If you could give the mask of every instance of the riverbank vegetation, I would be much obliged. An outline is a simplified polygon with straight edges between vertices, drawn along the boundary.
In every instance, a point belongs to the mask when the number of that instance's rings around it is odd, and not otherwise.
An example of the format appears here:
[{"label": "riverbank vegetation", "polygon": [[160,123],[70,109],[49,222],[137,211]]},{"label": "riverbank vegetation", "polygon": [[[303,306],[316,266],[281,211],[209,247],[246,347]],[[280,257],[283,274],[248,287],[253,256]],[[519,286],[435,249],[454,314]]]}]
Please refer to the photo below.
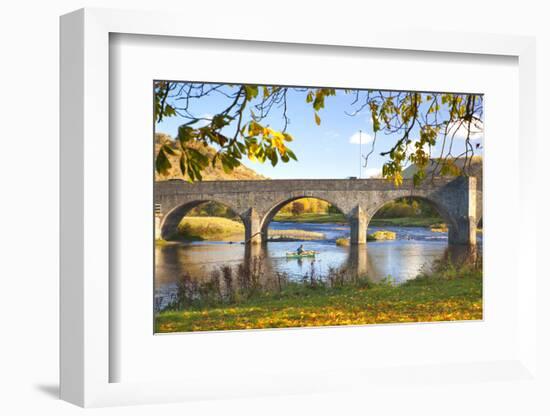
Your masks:
[{"label": "riverbank vegetation", "polygon": [[[205,240],[216,241],[240,241],[244,239],[244,226],[240,220],[217,217],[197,217],[185,216],[178,226],[178,235],[175,239],[179,239],[185,241],[200,241]],[[318,232],[296,229],[287,229],[283,230],[268,230],[268,239],[271,241],[305,241],[322,240],[325,238],[325,234]],[[157,245],[165,245],[169,243],[167,240],[156,240]]]},{"label": "riverbank vegetation", "polygon": [[379,209],[370,221],[369,225],[374,226],[418,227],[425,227],[430,228],[443,222],[443,220],[429,202],[420,199],[410,198],[400,198],[393,201],[389,202]]},{"label": "riverbank vegetation", "polygon": [[379,219],[386,218],[398,218],[402,217],[407,218],[430,218],[439,217],[439,214],[434,209],[431,204],[423,200],[415,198],[401,198],[388,202],[378,210],[374,217]]},{"label": "riverbank vegetation", "polygon": [[242,222],[226,218],[218,217],[195,217],[185,216],[178,226],[179,235],[182,239],[191,241],[200,240],[222,240],[230,238],[241,240],[244,238],[244,226]]},{"label": "riverbank vegetation", "polygon": [[[304,278],[303,282],[290,282],[280,276],[271,290],[259,291],[258,279],[249,280],[245,289],[236,290],[236,282],[242,280],[242,271],[233,276],[227,268],[222,269],[216,277],[202,286],[192,282],[189,277],[183,279],[179,284],[177,301],[171,307],[157,313],[155,317],[155,332],[174,332],[296,327],[375,324],[386,323],[467,320],[478,320],[483,318],[482,305],[482,281],[480,264],[458,267],[446,264],[434,272],[425,274],[397,286],[389,279],[376,283],[364,278],[349,279],[341,272],[335,271],[325,280]],[[194,283],[195,291],[191,290]]]},{"label": "riverbank vegetation", "polygon": [[274,217],[273,221],[280,222],[308,223],[326,223],[347,224],[347,219],[343,214],[339,213],[330,214],[322,213],[304,213],[299,215],[285,214],[279,214]]},{"label": "riverbank vegetation", "polygon": [[441,223],[442,219],[438,217],[433,218],[431,217],[409,217],[387,218],[381,218],[373,217],[369,223],[370,226],[384,226],[407,227],[421,227],[430,228],[435,225]]},{"label": "riverbank vegetation", "polygon": [[395,240],[396,238],[396,233],[391,231],[383,230],[379,230],[371,234],[367,234],[367,241],[378,241],[391,240]]},{"label": "riverbank vegetation", "polygon": [[316,232],[296,229],[286,229],[282,230],[268,230],[268,241],[306,241],[321,240],[325,239],[325,234],[320,232]]},{"label": "riverbank vegetation", "polygon": [[[433,226],[441,223],[442,219],[438,217],[408,217],[386,218],[380,218],[375,216],[370,220],[369,225],[374,226],[389,226],[412,227],[425,227],[430,228]],[[348,224],[348,221],[343,214],[320,214],[308,213],[297,216],[290,215],[288,214],[275,216],[273,221],[301,223],[325,223]]]},{"label": "riverbank vegetation", "polygon": [[[378,210],[369,223],[372,226],[426,227],[431,228],[438,224],[442,223],[442,219],[430,203],[420,199],[410,198],[400,198],[386,204]],[[278,213],[272,221],[303,223],[328,223],[347,224],[348,221],[344,214],[335,207],[329,203],[315,198],[303,198],[286,204]]]},{"label": "riverbank vegetation", "polygon": [[[374,241],[395,240],[396,238],[396,233],[391,231],[384,230],[380,230],[367,235],[367,241]],[[336,245],[339,246],[346,247],[350,245],[350,238],[337,238],[336,241]]]},{"label": "riverbank vegetation", "polygon": [[[385,205],[374,215],[369,224],[373,226],[428,227],[426,228],[438,227],[443,221],[439,215],[428,202],[411,198],[400,198]],[[349,220],[336,207],[325,201],[315,198],[301,198],[287,204],[278,211],[272,221],[279,222],[308,223],[324,223],[347,224]],[[240,219],[238,215],[225,205],[212,201],[200,205],[189,212],[187,217],[206,217],[206,221],[210,221],[207,217],[214,217],[225,218],[240,223]],[[210,227],[212,232],[222,225],[222,220]],[[204,239],[212,239],[207,235]]]},{"label": "riverbank vegetation", "polygon": [[279,210],[273,219],[273,221],[280,222],[294,222],[301,223],[305,222],[318,223],[347,223],[347,220],[343,214],[335,207],[329,203],[323,200],[315,198],[300,198],[285,205]]}]

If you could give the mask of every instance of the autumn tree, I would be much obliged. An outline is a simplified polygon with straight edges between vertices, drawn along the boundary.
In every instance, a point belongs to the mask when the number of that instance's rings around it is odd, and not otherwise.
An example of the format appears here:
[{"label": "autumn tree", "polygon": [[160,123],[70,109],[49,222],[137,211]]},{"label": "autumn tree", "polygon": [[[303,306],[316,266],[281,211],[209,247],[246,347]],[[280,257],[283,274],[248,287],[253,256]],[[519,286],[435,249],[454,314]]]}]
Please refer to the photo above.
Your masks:
[{"label": "autumn tree", "polygon": [[297,216],[303,213],[304,213],[304,205],[303,203],[299,201],[296,201],[292,203],[292,206],[291,211],[294,216]]},{"label": "autumn tree", "polygon": [[[302,95],[305,102],[311,105],[313,123],[321,125],[321,114],[330,97],[336,95],[336,88],[296,87],[154,81],[154,116],[157,123],[165,118],[178,116],[182,121],[176,138],[176,147],[171,143],[162,143],[156,156],[156,169],[162,175],[172,167],[168,155],[177,155],[182,176],[186,174],[190,181],[202,180],[201,173],[206,166],[220,163],[225,172],[229,173],[240,164],[244,157],[263,163],[267,161],[274,166],[281,162],[286,163],[299,159],[289,147],[294,139],[290,131],[289,93]],[[379,153],[387,158],[382,170],[382,176],[398,185],[402,184],[402,170],[409,163],[414,163],[418,168],[414,175],[414,183],[419,184],[426,176],[426,168],[432,158],[431,150],[439,141],[441,150],[435,159],[437,166],[430,171],[445,175],[459,175],[467,173],[468,163],[459,166],[454,162],[459,158],[470,160],[475,153],[471,138],[482,130],[483,96],[471,94],[427,93],[343,89],[343,93],[351,95],[349,117],[366,112],[370,115],[374,136],[371,151],[365,156],[364,165],[368,165],[369,156],[375,151],[376,141],[379,134],[391,134],[398,138],[391,146]],[[193,109],[195,100],[215,96],[225,103],[211,116],[198,115]],[[457,155],[450,154],[458,131],[465,132],[463,153]],[[194,147],[191,142],[212,146],[217,149],[215,156],[210,159]],[[271,122],[276,119],[280,121],[275,128]]]}]

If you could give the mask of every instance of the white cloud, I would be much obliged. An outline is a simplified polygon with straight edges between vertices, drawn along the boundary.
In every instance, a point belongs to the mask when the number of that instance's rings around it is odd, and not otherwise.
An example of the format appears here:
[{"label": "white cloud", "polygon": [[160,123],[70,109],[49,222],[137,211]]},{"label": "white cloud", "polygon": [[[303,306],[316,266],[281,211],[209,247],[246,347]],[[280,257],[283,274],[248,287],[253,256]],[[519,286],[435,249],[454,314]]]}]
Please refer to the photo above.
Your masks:
[{"label": "white cloud", "polygon": [[[468,124],[464,122],[459,122],[455,121],[450,123],[447,131],[448,137],[452,137],[454,134],[454,138],[465,139],[468,137]],[[470,125],[470,140],[480,140],[483,136],[483,121],[473,121]]]},{"label": "white cloud", "polygon": [[367,144],[372,142],[374,138],[370,135],[366,133],[362,132],[360,138],[360,134],[361,133],[357,132],[350,137],[349,142],[349,143],[354,144]]}]

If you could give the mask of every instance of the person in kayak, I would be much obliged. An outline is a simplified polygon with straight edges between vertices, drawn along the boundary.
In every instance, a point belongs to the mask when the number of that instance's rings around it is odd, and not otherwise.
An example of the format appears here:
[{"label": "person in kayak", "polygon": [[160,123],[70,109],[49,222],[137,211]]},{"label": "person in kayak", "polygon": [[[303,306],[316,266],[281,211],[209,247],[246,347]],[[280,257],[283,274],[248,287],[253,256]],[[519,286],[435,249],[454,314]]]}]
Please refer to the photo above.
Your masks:
[{"label": "person in kayak", "polygon": [[301,244],[296,251],[297,254],[300,255],[305,251],[304,248],[303,244]]}]

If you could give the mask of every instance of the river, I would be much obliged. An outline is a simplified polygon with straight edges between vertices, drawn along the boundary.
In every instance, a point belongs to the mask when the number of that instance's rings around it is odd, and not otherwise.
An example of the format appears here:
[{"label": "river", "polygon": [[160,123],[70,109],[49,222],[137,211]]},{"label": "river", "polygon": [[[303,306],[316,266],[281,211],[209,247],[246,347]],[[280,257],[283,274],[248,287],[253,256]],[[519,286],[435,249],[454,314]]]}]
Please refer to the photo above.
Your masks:
[{"label": "river", "polygon": [[336,239],[349,236],[349,226],[338,224],[272,222],[269,227],[274,230],[299,229],[323,233],[326,239],[303,242],[305,250],[314,250],[319,253],[313,258],[293,259],[286,257],[286,252],[295,250],[302,242],[269,242],[265,245],[246,250],[244,244],[236,243],[204,241],[157,246],[155,250],[155,294],[157,306],[162,307],[174,296],[177,279],[185,273],[198,280],[207,279],[223,266],[228,266],[235,270],[246,260],[267,275],[283,274],[287,279],[296,281],[313,276],[320,279],[337,269],[351,270],[360,275],[366,275],[371,281],[379,281],[389,277],[397,284],[416,277],[424,271],[429,272],[437,261],[449,256],[456,262],[464,261],[466,255],[463,247],[450,247],[447,241],[447,233],[435,232],[423,227],[399,227],[395,226],[369,227],[368,234],[380,230],[388,230],[396,233],[396,240],[370,242],[364,246],[354,247],[340,247],[335,244]]}]

